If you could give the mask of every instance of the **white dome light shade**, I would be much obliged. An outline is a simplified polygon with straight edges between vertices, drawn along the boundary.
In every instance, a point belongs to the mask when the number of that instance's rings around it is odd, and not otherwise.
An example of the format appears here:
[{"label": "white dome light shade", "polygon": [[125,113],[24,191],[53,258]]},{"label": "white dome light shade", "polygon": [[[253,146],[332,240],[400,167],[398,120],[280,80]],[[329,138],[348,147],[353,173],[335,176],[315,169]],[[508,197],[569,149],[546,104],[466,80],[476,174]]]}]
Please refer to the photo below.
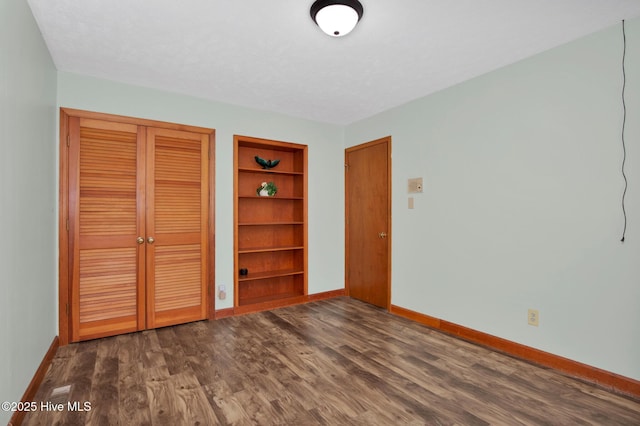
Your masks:
[{"label": "white dome light shade", "polygon": [[323,32],[331,36],[336,37],[344,36],[353,30],[361,17],[363,12],[362,6],[357,0],[351,1],[334,1],[318,0],[311,6],[311,16]]},{"label": "white dome light shade", "polygon": [[346,35],[354,29],[358,21],[358,16],[356,11],[349,6],[341,5],[332,5],[322,8],[316,15],[316,21],[318,25],[326,34],[337,37]]}]

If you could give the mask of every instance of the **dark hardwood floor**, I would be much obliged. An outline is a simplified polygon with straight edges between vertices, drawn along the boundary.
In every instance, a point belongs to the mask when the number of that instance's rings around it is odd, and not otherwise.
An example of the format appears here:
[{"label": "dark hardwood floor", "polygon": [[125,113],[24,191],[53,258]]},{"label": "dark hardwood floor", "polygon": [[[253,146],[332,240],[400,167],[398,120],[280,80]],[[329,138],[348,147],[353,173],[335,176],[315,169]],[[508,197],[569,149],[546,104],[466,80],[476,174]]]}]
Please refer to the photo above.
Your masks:
[{"label": "dark hardwood floor", "polygon": [[[350,298],[337,298],[272,311],[177,326],[69,345],[60,348],[37,394],[37,402],[64,403],[65,409],[59,412],[40,410],[26,415],[24,425],[214,425],[219,424],[260,425],[388,425],[411,424],[444,425],[640,425],[640,403],[557,373],[454,338]],[[71,384],[69,398],[51,397],[52,389]],[[67,399],[72,402],[90,403],[90,411],[68,410]]]}]

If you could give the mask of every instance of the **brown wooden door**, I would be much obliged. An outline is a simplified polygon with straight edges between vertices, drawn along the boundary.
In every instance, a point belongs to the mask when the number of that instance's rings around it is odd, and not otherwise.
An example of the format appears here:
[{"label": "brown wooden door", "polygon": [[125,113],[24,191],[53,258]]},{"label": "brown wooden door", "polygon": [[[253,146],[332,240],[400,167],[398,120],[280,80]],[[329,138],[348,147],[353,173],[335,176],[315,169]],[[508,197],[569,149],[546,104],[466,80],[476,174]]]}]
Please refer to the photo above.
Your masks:
[{"label": "brown wooden door", "polygon": [[71,342],[203,319],[207,317],[209,183],[208,168],[209,139],[206,134],[155,128],[95,119],[69,117],[69,257],[71,276]]},{"label": "brown wooden door", "polygon": [[139,170],[144,170],[144,134],[139,132],[138,126],[84,118],[70,117],[69,122],[69,213],[70,266],[72,287],[71,305],[72,341],[145,329],[144,300],[145,271],[144,266],[145,246],[137,244],[137,237],[145,234],[144,207],[144,175],[140,176]]},{"label": "brown wooden door", "polygon": [[182,323],[206,318],[207,273],[208,203],[209,197],[208,180],[208,135],[165,129],[149,128],[147,132],[147,284],[147,327],[151,328]]},{"label": "brown wooden door", "polygon": [[345,170],[346,194],[346,285],[348,295],[386,309],[390,308],[390,269],[391,251],[390,230],[391,208],[390,165],[391,138],[387,137],[345,150],[346,166]]}]

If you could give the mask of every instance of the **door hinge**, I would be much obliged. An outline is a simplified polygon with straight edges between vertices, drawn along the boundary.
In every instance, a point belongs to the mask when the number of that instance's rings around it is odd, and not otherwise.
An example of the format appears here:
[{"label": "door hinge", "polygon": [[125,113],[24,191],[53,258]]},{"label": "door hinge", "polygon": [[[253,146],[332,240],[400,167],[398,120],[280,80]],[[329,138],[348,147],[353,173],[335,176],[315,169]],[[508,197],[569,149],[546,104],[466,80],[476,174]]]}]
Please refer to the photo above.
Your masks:
[{"label": "door hinge", "polygon": [[71,146],[70,145],[70,136],[68,133],[66,140],[67,147]]},{"label": "door hinge", "polygon": [[66,303],[66,315],[69,316],[69,305],[70,304]]},{"label": "door hinge", "polygon": [[346,170],[348,170],[350,166],[348,165],[350,164],[345,163],[344,166]]},{"label": "door hinge", "polygon": [[69,220],[67,217],[66,222],[66,230],[69,231]]}]

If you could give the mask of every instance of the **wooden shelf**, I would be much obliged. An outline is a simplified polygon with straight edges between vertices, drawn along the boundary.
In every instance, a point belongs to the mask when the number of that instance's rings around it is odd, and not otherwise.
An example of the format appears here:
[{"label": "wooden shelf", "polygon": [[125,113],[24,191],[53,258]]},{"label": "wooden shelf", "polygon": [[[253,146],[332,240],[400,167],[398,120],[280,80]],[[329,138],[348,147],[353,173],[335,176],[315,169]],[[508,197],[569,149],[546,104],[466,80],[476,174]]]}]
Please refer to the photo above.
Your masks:
[{"label": "wooden shelf", "polygon": [[258,273],[250,273],[246,275],[241,275],[238,277],[238,281],[249,281],[262,280],[270,278],[297,275],[305,274],[304,270],[275,270],[273,271],[264,272]]},{"label": "wooden shelf", "polygon": [[[307,145],[241,136],[234,136],[234,262],[235,266],[234,295],[234,307],[244,306],[251,310],[251,305],[277,304],[283,300],[306,297],[307,291]],[[274,183],[279,190],[274,197],[260,197],[255,192],[264,181]],[[255,156],[270,160],[281,160],[275,169],[263,169],[255,162]],[[239,269],[248,269],[249,275],[239,275]]]},{"label": "wooden shelf", "polygon": [[247,299],[244,299],[240,306],[255,305],[262,304],[267,302],[284,301],[287,299],[300,299],[302,295],[295,293],[281,293],[283,294],[272,295],[260,297],[256,297]]},{"label": "wooden shelf", "polygon": [[306,223],[304,222],[256,222],[252,223],[238,223],[238,226],[269,226],[288,225],[303,225]]},{"label": "wooden shelf", "polygon": [[274,168],[274,169],[251,168],[245,168],[243,167],[238,169],[239,172],[264,173],[269,174],[273,174],[296,175],[304,175],[304,172],[288,171],[282,171]]},{"label": "wooden shelf", "polygon": [[269,252],[281,251],[292,250],[304,250],[304,246],[283,246],[279,247],[273,246],[274,247],[269,247],[243,248],[238,250],[238,254],[254,253]]},{"label": "wooden shelf", "polygon": [[276,201],[277,200],[304,200],[304,197],[290,197],[278,196],[277,194],[274,196],[269,197],[257,196],[258,195],[248,196],[244,195],[238,196],[238,199],[248,199],[255,200],[255,199]]}]

